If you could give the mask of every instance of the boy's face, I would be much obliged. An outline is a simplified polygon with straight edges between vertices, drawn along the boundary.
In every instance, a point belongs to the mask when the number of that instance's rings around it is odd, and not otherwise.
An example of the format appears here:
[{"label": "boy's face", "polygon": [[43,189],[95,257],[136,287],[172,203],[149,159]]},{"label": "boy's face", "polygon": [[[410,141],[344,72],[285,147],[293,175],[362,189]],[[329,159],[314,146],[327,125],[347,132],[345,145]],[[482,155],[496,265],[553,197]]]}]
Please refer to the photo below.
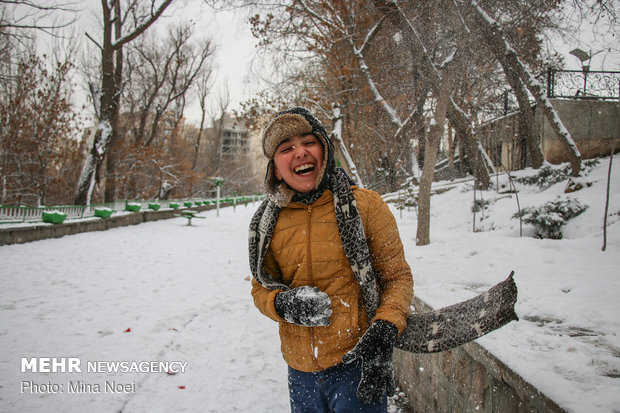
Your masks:
[{"label": "boy's face", "polygon": [[314,189],[319,174],[321,169],[324,155],[323,150],[323,146],[316,136],[311,134],[300,136],[294,136],[283,141],[277,148],[274,155],[275,175],[277,179],[283,180],[293,189],[300,193],[307,193]]}]

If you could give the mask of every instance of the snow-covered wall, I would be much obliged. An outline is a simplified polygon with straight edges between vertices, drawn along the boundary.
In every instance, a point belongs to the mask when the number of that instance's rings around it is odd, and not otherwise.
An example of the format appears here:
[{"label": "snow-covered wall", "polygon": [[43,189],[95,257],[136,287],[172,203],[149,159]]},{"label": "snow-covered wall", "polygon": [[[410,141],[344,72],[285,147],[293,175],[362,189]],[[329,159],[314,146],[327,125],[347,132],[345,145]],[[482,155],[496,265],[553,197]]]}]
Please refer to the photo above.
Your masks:
[{"label": "snow-covered wall", "polygon": [[[490,412],[533,412],[568,413],[564,409],[522,378],[481,346],[474,341],[451,350],[430,354],[415,354],[396,349],[394,355],[395,380],[398,387],[406,396],[406,404],[415,412],[435,413],[456,412],[474,412],[479,413]],[[415,296],[414,308],[430,308]]]},{"label": "snow-covered wall", "polygon": [[[553,105],[578,147],[583,159],[609,155],[612,142],[615,138],[616,151],[620,150],[620,105],[617,101],[550,99]],[[476,132],[484,147],[491,157],[495,165],[499,167],[499,160],[507,168],[514,170],[527,166],[525,160],[526,156],[519,137],[519,128],[518,111],[506,116],[484,124]],[[537,130],[541,137],[542,147],[545,158],[550,163],[557,164],[568,161],[568,156],[564,147],[556,137],[551,127],[540,111],[536,110]]]},{"label": "snow-covered wall", "polygon": [[[615,151],[620,150],[620,103],[616,101],[551,99],[553,104],[566,127],[570,132],[578,147],[583,159],[610,155],[611,145],[615,144]],[[563,146],[556,137],[548,121],[537,111],[537,119],[541,133],[543,152],[547,161],[556,164],[567,162],[566,153]]]}]

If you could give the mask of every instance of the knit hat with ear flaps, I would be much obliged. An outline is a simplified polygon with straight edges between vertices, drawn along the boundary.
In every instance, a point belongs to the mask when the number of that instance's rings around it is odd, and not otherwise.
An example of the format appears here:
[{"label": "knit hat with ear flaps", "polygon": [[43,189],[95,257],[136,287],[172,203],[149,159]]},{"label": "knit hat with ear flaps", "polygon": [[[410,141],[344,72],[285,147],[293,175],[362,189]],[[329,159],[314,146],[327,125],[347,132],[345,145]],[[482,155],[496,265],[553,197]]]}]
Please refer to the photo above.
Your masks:
[{"label": "knit hat with ear flaps", "polygon": [[311,133],[315,135],[323,145],[324,153],[323,164],[315,185],[316,190],[326,176],[325,171],[332,171],[335,167],[333,155],[333,145],[320,121],[305,108],[301,107],[297,107],[277,113],[264,130],[262,136],[263,151],[269,162],[265,179],[265,191],[269,199],[277,205],[284,208],[297,192],[291,188],[283,181],[276,178],[273,157],[277,148],[284,140],[294,136],[303,136]]}]

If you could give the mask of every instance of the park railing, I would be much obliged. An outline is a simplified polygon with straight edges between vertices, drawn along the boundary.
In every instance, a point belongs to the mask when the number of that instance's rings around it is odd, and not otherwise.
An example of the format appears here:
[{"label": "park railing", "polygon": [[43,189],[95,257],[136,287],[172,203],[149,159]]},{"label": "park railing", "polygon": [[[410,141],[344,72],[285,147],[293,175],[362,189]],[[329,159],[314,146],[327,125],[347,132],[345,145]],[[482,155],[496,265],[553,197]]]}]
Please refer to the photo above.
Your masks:
[{"label": "park railing", "polygon": [[620,100],[620,72],[616,71],[592,71],[585,66],[583,70],[548,70],[546,78],[547,96],[550,98],[574,98],[591,99],[614,100]]},{"label": "park railing", "polygon": [[[54,223],[60,223],[67,219],[77,219],[97,217],[106,218],[117,212],[125,211],[132,212],[150,210],[191,208],[206,205],[217,205],[217,199],[189,198],[191,199],[165,200],[119,200],[108,203],[102,203],[83,206],[78,205],[64,206],[41,206],[37,207],[17,206],[0,206],[0,224],[33,223],[43,222]],[[264,195],[245,195],[220,198],[219,203],[233,206],[251,203],[264,199]]]},{"label": "park railing", "polygon": [[[536,76],[536,80],[545,87],[547,98],[559,99],[620,101],[620,71],[565,70],[549,69]],[[519,105],[515,96],[511,89],[506,89],[487,99],[486,103],[478,109],[477,117],[483,123],[495,122],[499,118],[504,117],[519,111]],[[531,96],[530,103],[533,107],[537,102]]]}]

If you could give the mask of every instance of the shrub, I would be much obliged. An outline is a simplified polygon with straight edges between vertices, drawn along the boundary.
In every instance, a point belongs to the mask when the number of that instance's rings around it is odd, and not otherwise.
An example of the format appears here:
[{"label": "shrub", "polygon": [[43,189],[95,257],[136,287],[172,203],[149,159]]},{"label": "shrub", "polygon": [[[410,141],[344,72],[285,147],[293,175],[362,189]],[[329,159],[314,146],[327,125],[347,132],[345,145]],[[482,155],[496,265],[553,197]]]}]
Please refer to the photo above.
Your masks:
[{"label": "shrub", "polygon": [[535,175],[527,176],[513,179],[518,183],[528,185],[536,185],[539,187],[547,187],[567,179],[570,175],[570,165],[562,168],[553,168],[549,165],[543,165]]},{"label": "shrub", "polygon": [[396,205],[397,209],[401,210],[407,207],[412,207],[417,208],[418,203],[417,186],[418,184],[416,179],[410,176],[402,186],[400,187],[404,189],[404,197],[400,199]]},{"label": "shrub", "polygon": [[567,199],[558,199],[554,201],[548,202],[538,207],[527,207],[523,209],[518,213],[514,214],[512,218],[521,218],[524,223],[534,225],[539,238],[562,239],[561,227],[570,219],[579,215],[587,209],[587,205],[583,205],[576,199],[569,198]]},{"label": "shrub", "polygon": [[[569,178],[571,173],[571,165],[566,165],[559,167],[553,167],[550,165],[545,165],[540,168],[536,174],[518,178],[514,178],[514,181],[521,184],[530,185],[536,185],[541,188],[550,186],[556,183],[560,182]],[[599,159],[591,159],[582,161],[583,172],[587,172],[599,163]]]},{"label": "shrub", "polygon": [[472,207],[472,209],[471,209],[473,213],[477,213],[478,212],[487,210],[489,205],[490,205],[490,201],[489,200],[481,199],[477,199],[473,202]]}]

